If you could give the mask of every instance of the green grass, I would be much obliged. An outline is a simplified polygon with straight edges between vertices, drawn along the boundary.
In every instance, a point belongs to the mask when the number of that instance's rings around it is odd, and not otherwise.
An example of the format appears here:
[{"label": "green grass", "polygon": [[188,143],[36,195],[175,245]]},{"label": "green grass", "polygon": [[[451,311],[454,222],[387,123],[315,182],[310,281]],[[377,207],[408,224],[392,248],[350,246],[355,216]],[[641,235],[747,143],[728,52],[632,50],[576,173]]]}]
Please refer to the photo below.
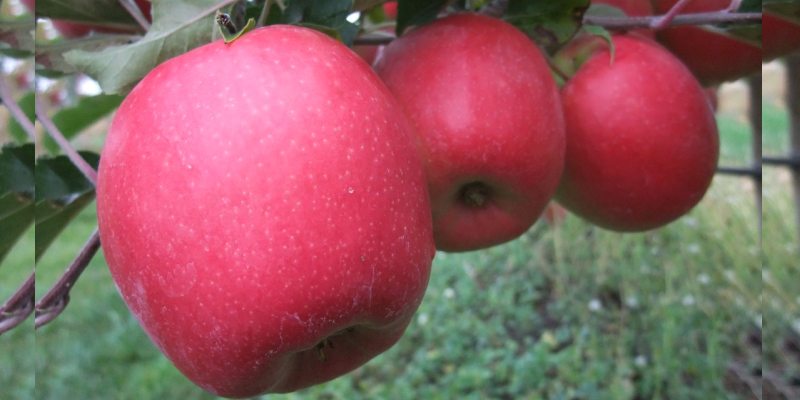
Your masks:
[{"label": "green grass", "polygon": [[[726,368],[733,363],[747,368],[764,365],[787,379],[800,374],[781,347],[798,316],[800,277],[796,266],[798,237],[792,218],[794,209],[782,174],[768,170],[765,174],[763,254],[759,245],[754,196],[746,179],[718,176],[703,202],[687,216],[662,229],[647,233],[622,235],[597,229],[572,216],[556,229],[540,223],[519,240],[489,250],[462,254],[437,254],[426,298],[400,343],[359,370],[331,382],[286,396],[266,396],[271,399],[465,398],[598,399],[654,398],[659,399],[743,399],[726,382]],[[213,399],[189,382],[155,349],[118,296],[103,259],[98,254],[72,292],[72,301],[64,314],[36,333],[36,353],[32,351],[30,324],[0,338],[3,348],[0,388],[12,388],[13,399]],[[37,265],[38,295],[51,285],[95,226],[95,213],[91,206],[64,232]],[[722,121],[723,161],[740,164],[749,162],[747,127],[732,121]],[[780,143],[785,132],[785,119],[764,117],[765,142]],[[748,334],[760,331],[763,319],[764,355],[748,344]],[[36,396],[29,394],[34,382],[24,374],[36,365]],[[33,237],[26,237],[19,246],[32,246]],[[762,261],[768,278],[762,281]]]}]

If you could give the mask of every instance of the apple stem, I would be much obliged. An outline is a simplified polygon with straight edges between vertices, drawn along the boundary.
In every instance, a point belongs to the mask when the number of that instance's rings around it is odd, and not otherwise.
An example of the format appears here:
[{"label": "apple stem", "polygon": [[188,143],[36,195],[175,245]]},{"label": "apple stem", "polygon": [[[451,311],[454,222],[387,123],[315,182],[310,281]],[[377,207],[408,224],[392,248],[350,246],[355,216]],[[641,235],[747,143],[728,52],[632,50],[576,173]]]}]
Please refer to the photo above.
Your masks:
[{"label": "apple stem", "polygon": [[487,202],[490,195],[490,188],[481,182],[472,182],[462,187],[460,195],[460,199],[469,207],[478,208],[483,207]]},{"label": "apple stem", "polygon": [[225,13],[219,13],[216,17],[216,21],[218,25],[225,29],[231,34],[236,34],[238,30],[229,15]]}]

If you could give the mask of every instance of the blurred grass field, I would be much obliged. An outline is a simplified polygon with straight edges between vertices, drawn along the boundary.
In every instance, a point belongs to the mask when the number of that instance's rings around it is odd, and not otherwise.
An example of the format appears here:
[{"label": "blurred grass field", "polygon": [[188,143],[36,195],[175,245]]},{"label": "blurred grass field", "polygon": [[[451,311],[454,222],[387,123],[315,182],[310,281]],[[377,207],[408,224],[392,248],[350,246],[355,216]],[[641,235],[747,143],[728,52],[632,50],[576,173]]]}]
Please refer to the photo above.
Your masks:
[{"label": "blurred grass field", "polygon": [[[744,179],[718,175],[703,202],[684,218],[658,231],[623,235],[597,229],[572,216],[555,229],[540,222],[519,240],[489,250],[462,254],[437,254],[427,295],[407,333],[396,346],[358,370],[332,382],[290,395],[265,396],[270,399],[485,399],[751,399],[760,372],[782,390],[797,390],[800,383],[800,354],[786,350],[800,334],[800,283],[798,239],[787,172],[764,168],[763,248],[760,243],[752,183]],[[70,305],[62,316],[36,333],[34,346],[31,321],[1,338],[0,399],[214,399],[186,380],[152,345],[118,296],[101,254],[97,255],[73,290]],[[77,252],[96,225],[94,207],[87,208],[37,263],[37,298],[50,286]],[[749,126],[739,113],[724,111],[718,115],[723,147],[721,165],[746,165],[751,161]],[[764,98],[764,154],[778,154],[788,148],[786,110],[779,98]],[[0,270],[0,295],[7,298],[32,264],[33,232],[24,238]]]}]

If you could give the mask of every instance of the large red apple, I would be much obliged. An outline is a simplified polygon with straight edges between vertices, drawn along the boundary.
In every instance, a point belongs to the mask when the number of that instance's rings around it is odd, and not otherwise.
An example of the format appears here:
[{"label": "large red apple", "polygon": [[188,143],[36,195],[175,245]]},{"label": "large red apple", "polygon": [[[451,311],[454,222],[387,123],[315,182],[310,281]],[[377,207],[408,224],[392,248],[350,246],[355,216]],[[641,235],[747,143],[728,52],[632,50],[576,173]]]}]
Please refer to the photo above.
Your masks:
[{"label": "large red apple", "polygon": [[487,247],[513,239],[525,232],[541,214],[555,190],[563,167],[564,127],[557,89],[546,62],[537,47],[521,32],[501,20],[475,14],[462,13],[449,16],[415,29],[388,45],[374,67],[404,107],[415,127],[426,162],[434,219],[434,232],[437,248],[448,251],[464,251]]},{"label": "large red apple", "polygon": [[662,226],[680,217],[701,200],[714,175],[718,154],[718,136],[714,115],[704,91],[686,67],[670,53],[648,39],[630,36],[614,36],[615,56],[612,63],[607,45],[590,58],[564,87],[562,93],[567,131],[567,147],[565,168],[557,197],[558,201],[572,212],[601,227],[622,231],[642,231]]},{"label": "large red apple", "polygon": [[434,253],[429,202],[424,173],[406,117],[379,78],[352,51],[322,33],[299,27],[273,26],[252,31],[227,46],[219,40],[174,58],[153,69],[128,95],[115,116],[106,141],[99,170],[97,206],[101,240],[109,268],[121,294],[152,340],[187,377],[208,391],[228,397],[248,397],[264,392],[288,392],[334,378],[359,366],[396,343],[423,297]]},{"label": "large red apple", "polygon": [[[657,34],[659,41],[682,60],[702,83],[707,86],[738,79],[760,71],[762,59],[762,52],[760,46],[733,37],[713,32],[698,26],[675,26],[664,29]],[[730,4],[730,0],[696,0],[691,2],[683,9],[681,13],[711,12],[726,9]],[[666,13],[679,0],[656,0],[655,5],[655,11],[659,13]]]}]

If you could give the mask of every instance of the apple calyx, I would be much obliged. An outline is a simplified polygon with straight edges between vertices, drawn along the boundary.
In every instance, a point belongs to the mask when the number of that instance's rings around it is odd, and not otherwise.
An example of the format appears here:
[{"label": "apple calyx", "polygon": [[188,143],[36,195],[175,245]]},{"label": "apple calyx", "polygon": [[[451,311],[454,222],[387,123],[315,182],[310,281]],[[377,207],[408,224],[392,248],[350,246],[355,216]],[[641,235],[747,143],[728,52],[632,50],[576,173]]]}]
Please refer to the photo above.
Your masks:
[{"label": "apple calyx", "polygon": [[458,197],[461,202],[471,208],[481,208],[486,205],[491,195],[491,188],[483,182],[475,181],[463,185],[459,191]]}]

